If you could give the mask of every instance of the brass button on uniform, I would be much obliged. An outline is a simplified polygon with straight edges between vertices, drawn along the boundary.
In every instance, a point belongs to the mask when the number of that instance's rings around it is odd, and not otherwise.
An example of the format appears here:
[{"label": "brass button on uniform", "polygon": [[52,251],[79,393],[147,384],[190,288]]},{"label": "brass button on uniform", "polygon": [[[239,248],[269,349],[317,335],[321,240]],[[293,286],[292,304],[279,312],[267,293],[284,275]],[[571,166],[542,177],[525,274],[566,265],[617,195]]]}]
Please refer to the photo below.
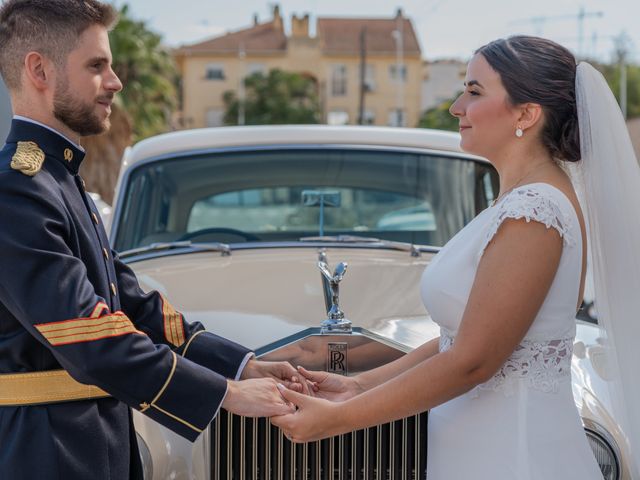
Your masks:
[{"label": "brass button on uniform", "polygon": [[99,223],[99,219],[95,212],[91,212],[91,216],[95,224],[98,225]]},{"label": "brass button on uniform", "polygon": [[107,249],[105,248],[103,248],[103,253],[106,260],[110,259],[109,258],[109,254]]},{"label": "brass button on uniform", "polygon": [[116,287],[114,283],[111,283],[110,285],[113,295],[115,296],[117,295],[117,291]]},{"label": "brass button on uniform", "polygon": [[67,148],[64,151],[64,159],[69,162],[71,162],[73,159],[73,152],[71,149]]}]

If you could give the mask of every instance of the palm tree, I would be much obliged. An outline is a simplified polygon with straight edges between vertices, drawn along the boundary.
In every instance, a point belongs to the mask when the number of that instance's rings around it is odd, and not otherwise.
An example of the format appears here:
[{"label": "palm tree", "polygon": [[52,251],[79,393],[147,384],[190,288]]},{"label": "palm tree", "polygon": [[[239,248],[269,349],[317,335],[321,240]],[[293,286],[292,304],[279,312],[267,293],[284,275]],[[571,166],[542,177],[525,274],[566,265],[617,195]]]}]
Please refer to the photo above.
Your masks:
[{"label": "palm tree", "polygon": [[166,131],[170,128],[171,113],[175,110],[177,103],[177,71],[171,53],[161,45],[162,37],[148,29],[145,22],[132,19],[129,14],[128,4],[120,9],[120,21],[110,35],[110,40],[114,63],[113,68],[125,87],[119,96],[121,104],[132,118],[134,141]]},{"label": "palm tree", "polygon": [[177,105],[177,72],[170,53],[161,44],[161,36],[149,30],[144,22],[135,20],[130,17],[128,5],[124,5],[120,10],[120,20],[110,35],[110,40],[113,57],[113,68],[123,83],[124,89],[116,98],[111,117],[111,130],[105,134],[86,138],[83,142],[87,152],[81,171],[89,190],[100,194],[107,203],[111,204],[113,200],[113,193],[120,167],[120,161],[126,147],[139,140],[171,129],[171,116]]}]

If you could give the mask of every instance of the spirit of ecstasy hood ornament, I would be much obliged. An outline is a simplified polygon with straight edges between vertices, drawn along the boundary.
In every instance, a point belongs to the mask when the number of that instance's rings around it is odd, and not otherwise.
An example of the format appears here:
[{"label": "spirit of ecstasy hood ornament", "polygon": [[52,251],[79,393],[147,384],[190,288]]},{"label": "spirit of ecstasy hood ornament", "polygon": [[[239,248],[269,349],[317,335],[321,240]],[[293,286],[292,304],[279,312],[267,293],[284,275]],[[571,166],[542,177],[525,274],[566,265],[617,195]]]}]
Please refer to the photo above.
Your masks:
[{"label": "spirit of ecstasy hood ornament", "polygon": [[323,276],[324,288],[329,291],[328,313],[327,311],[328,318],[322,322],[321,327],[322,333],[338,332],[343,333],[351,333],[351,321],[345,318],[344,314],[339,307],[339,285],[346,273],[348,264],[344,262],[339,263],[332,274],[326,261],[326,257],[321,254],[318,266]]}]

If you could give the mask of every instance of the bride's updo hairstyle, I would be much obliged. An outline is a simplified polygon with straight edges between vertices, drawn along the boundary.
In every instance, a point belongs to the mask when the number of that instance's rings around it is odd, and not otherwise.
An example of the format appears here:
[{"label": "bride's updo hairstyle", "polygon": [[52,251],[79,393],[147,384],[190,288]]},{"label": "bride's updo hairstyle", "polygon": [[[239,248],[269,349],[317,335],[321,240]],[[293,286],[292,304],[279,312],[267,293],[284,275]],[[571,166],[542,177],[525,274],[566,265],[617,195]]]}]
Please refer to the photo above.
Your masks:
[{"label": "bride's updo hairstyle", "polygon": [[540,104],[544,113],[544,124],[541,135],[543,143],[554,158],[572,162],[580,160],[580,149],[575,90],[576,60],[569,50],[554,42],[543,38],[528,36],[513,36],[506,39],[498,39],[478,49],[475,53],[481,54],[499,75],[512,105],[517,105],[530,102]]}]

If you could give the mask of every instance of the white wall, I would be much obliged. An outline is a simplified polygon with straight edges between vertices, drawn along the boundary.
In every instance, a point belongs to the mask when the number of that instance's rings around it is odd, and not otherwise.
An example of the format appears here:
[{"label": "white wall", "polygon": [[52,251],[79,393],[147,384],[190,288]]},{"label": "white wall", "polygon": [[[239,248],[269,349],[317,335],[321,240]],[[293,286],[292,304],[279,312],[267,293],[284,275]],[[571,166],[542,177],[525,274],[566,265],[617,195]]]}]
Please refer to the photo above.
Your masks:
[{"label": "white wall", "polygon": [[463,84],[466,67],[465,62],[453,61],[438,61],[427,64],[427,73],[422,83],[421,110],[423,111],[437,106],[446,100],[450,99],[457,93],[463,90]]},{"label": "white wall", "polygon": [[12,115],[12,111],[9,96],[2,78],[0,78],[0,148],[7,136],[10,126]]}]

